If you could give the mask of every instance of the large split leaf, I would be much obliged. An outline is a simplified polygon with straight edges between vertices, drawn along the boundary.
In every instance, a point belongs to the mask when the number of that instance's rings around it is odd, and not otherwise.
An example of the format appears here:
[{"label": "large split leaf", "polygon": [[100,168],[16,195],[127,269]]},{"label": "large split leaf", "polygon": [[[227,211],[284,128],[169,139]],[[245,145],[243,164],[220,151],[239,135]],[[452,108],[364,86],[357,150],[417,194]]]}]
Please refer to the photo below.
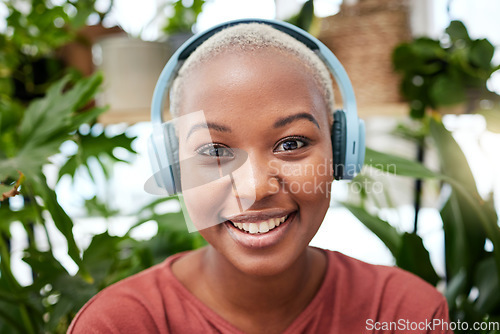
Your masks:
[{"label": "large split leaf", "polygon": [[80,125],[93,119],[104,110],[92,110],[87,116],[85,111],[77,113],[80,108],[87,103],[96,92],[98,87],[102,81],[102,76],[97,74],[88,78],[82,79],[67,91],[63,91],[70,80],[69,76],[59,81],[50,88],[46,96],[31,103],[28,107],[23,116],[17,132],[14,152],[4,152],[3,157],[0,153],[0,180],[10,179],[17,179],[18,172],[22,172],[29,179],[37,176],[40,172],[43,165],[47,163],[49,157],[59,152],[60,145],[72,136],[72,132]]},{"label": "large split leaf", "polygon": [[402,237],[400,233],[392,226],[387,222],[369,213],[362,207],[357,206],[344,202],[342,204],[383,242],[392,253],[394,257],[398,257],[402,246]]},{"label": "large split leaf", "polygon": [[385,172],[396,175],[411,177],[426,179],[431,178],[437,178],[442,177],[440,173],[432,171],[420,163],[409,159],[391,154],[385,153],[366,148],[365,165],[367,165]]},{"label": "large split leaf", "polygon": [[92,280],[83,266],[81,261],[79,248],[77,247],[72,230],[73,226],[73,223],[71,219],[57,201],[57,196],[54,190],[50,189],[46,182],[44,175],[39,175],[38,180],[36,183],[36,190],[43,198],[45,207],[49,212],[57,228],[65,237],[68,247],[68,254],[79,266],[82,276],[86,279],[90,281]]},{"label": "large split leaf", "polygon": [[478,264],[477,269],[474,274],[474,284],[477,288],[479,292],[479,295],[476,301],[475,305],[478,311],[482,313],[490,313],[496,308],[500,308],[500,283],[499,276],[497,273],[497,269],[495,265],[495,259],[491,256],[487,257]]},{"label": "large split leaf", "polygon": [[402,236],[401,247],[397,256],[396,257],[396,264],[401,268],[409,271],[417,275],[433,285],[436,285],[440,279],[435,270],[430,260],[429,252],[427,250],[424,246],[421,237],[416,234],[410,233],[404,233]]},{"label": "large split leaf", "polygon": [[87,169],[92,178],[92,171],[89,164],[92,158],[95,158],[100,164],[105,175],[109,176],[108,168],[105,163],[106,160],[112,162],[125,161],[116,156],[116,148],[121,148],[131,153],[135,153],[132,147],[132,143],[136,137],[129,137],[124,133],[111,137],[106,136],[104,132],[96,136],[90,133],[86,135],[79,135],[77,140],[78,144],[78,151],[75,155],[71,156],[61,168],[59,172],[59,178],[67,174],[73,177],[78,169],[83,167]]},{"label": "large split leaf", "polygon": [[[430,123],[430,132],[439,154],[442,172],[446,179],[455,189],[450,207],[443,208],[442,216],[444,227],[450,237],[446,237],[447,248],[457,250],[458,247],[464,247],[461,252],[465,256],[460,259],[468,272],[482,258],[486,236],[491,240],[496,250],[495,255],[497,265],[500,269],[500,229],[497,224],[498,218],[494,206],[488,201],[483,200],[477,190],[476,184],[465,156],[449,131],[445,129],[443,124],[433,118]],[[453,235],[464,239],[451,240]],[[458,268],[453,268],[451,274],[456,274]],[[455,256],[459,255],[450,253],[446,255]],[[460,243],[454,246],[449,243]],[[457,262],[448,258],[447,261]]]},{"label": "large split leaf", "polygon": [[[64,320],[68,314],[75,314],[97,291],[95,286],[85,280],[79,275],[71,276],[64,268],[54,257],[51,252],[43,252],[29,247],[23,260],[30,265],[36,275],[33,285],[28,288],[36,292],[40,291],[44,299],[45,309],[48,313],[48,322],[43,324],[46,328],[47,332],[54,332],[59,323]],[[69,323],[64,324],[67,327]]]}]

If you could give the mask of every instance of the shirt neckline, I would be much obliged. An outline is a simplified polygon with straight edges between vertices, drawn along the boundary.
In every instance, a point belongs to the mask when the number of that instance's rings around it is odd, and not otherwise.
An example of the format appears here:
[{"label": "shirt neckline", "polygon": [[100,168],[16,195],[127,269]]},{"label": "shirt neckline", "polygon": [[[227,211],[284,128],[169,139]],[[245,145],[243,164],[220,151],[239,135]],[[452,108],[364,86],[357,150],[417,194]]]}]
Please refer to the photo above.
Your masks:
[{"label": "shirt neckline", "polygon": [[[171,266],[174,262],[192,251],[185,251],[173,255],[166,259],[164,263],[164,268],[168,277],[168,281],[172,282],[175,286],[176,291],[184,295],[184,296],[188,302],[192,303],[213,322],[228,329],[231,333],[240,334],[246,334],[240,330],[205,304],[185,287],[173,273]],[[319,248],[311,246],[311,247],[319,250],[325,255],[327,263],[324,277],[319,288],[311,301],[301,312],[288,327],[284,330],[282,334],[292,333],[296,327],[300,326],[300,324],[308,320],[311,313],[313,313],[321,302],[323,297],[331,284],[333,284],[333,275],[334,275],[332,263],[332,252]]]}]

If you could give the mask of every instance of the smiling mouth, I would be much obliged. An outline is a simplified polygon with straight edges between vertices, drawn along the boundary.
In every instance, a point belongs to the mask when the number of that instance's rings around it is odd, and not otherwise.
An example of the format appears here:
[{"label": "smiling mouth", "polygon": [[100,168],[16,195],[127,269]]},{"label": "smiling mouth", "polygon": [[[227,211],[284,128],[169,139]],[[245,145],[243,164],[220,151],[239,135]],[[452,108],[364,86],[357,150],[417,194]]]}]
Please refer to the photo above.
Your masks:
[{"label": "smiling mouth", "polygon": [[244,232],[251,234],[263,234],[267,233],[277,227],[282,223],[286,221],[289,216],[290,215],[286,215],[281,217],[276,218],[272,218],[264,221],[248,223],[231,222],[233,226]]}]

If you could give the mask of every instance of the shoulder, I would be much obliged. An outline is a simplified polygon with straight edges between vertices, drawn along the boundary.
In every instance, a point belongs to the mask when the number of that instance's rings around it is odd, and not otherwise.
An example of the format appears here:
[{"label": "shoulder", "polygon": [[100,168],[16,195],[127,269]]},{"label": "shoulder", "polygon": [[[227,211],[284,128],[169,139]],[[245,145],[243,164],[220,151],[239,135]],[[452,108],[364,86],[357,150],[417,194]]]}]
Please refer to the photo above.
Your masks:
[{"label": "shoulder", "polygon": [[131,333],[146,332],[150,333],[159,332],[158,324],[165,323],[164,299],[168,293],[170,281],[169,277],[171,273],[168,266],[177,256],[172,256],[161,263],[120,281],[102,290],[84,305],[73,320],[68,333]]},{"label": "shoulder", "polygon": [[386,315],[392,317],[431,318],[437,316],[444,316],[447,312],[447,305],[444,296],[433,286],[422,279],[411,273],[396,267],[369,264],[336,252],[327,251],[329,257],[329,261],[337,287],[348,292],[353,304],[360,309],[366,309],[371,312],[376,309],[380,315]]}]

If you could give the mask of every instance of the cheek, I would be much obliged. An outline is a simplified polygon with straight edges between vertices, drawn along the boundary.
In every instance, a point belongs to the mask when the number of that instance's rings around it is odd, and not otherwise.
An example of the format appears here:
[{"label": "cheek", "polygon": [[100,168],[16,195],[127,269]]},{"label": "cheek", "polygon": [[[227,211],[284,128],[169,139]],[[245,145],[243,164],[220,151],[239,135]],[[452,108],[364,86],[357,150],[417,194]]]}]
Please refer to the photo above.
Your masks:
[{"label": "cheek", "polygon": [[333,180],[333,170],[331,156],[326,157],[321,154],[316,154],[298,162],[282,162],[279,167],[280,176],[283,181],[283,191],[296,196],[303,202],[329,201],[330,195],[331,184]]},{"label": "cheek", "polygon": [[[237,207],[238,205],[236,198],[233,194],[231,186],[231,182],[228,176],[215,181],[192,188],[183,191],[184,200],[188,214],[196,229],[201,230],[216,225],[225,221],[223,217],[223,211],[227,211],[227,207]],[[187,178],[192,179],[193,175],[185,174]]]}]

